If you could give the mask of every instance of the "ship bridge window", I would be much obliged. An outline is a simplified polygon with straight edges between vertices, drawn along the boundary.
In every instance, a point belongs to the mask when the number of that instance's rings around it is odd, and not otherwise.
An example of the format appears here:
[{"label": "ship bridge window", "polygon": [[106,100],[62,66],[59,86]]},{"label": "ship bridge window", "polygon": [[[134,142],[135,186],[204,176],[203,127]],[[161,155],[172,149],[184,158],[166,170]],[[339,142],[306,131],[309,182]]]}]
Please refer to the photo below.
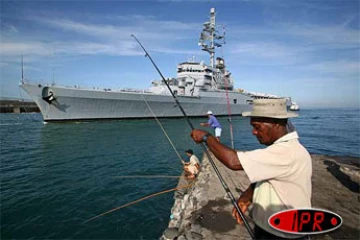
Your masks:
[{"label": "ship bridge window", "polygon": [[237,99],[233,99],[234,104],[237,104]]}]

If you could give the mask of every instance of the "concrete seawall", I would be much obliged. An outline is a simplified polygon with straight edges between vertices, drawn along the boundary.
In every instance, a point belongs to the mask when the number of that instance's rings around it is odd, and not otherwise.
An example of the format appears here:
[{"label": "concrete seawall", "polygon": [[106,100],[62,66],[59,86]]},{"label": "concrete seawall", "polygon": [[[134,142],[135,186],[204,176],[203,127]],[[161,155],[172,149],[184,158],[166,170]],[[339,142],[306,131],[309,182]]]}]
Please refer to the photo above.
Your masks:
[{"label": "concrete seawall", "polygon": [[[193,239],[251,239],[245,227],[237,224],[231,214],[233,206],[230,200],[226,195],[224,190],[206,156],[202,158],[202,168],[196,180],[188,180],[185,178],[181,178],[178,186],[187,186],[191,183],[190,187],[181,189],[174,194],[175,203],[171,211],[171,218],[168,227],[165,231],[161,239],[176,239],[180,240]],[[328,210],[339,214],[343,219],[343,223],[341,227],[332,232],[311,236],[311,239],[360,239],[360,206],[359,186],[360,180],[359,167],[360,159],[349,157],[335,157],[320,155],[312,155],[313,162],[312,195],[312,207]],[[223,166],[214,156],[214,161],[233,194],[237,200],[241,193],[251,184],[243,171],[232,171]],[[253,223],[247,212],[245,214],[250,225],[253,226]]]},{"label": "concrete seawall", "polygon": [[32,112],[41,112],[35,103],[36,102],[27,102],[19,100],[0,100],[0,113],[13,113]]}]

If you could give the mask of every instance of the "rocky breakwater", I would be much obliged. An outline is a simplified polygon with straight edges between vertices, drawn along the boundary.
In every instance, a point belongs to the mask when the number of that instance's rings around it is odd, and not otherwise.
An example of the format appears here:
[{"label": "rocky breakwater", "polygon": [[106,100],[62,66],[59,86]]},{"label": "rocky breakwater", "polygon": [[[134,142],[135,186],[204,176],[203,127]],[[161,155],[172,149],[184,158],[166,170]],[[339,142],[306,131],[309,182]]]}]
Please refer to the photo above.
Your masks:
[{"label": "rocky breakwater", "polygon": [[[190,186],[187,188],[182,188],[174,194],[175,202],[171,211],[170,222],[161,239],[176,239],[180,240],[193,239],[251,239],[245,227],[237,224],[231,214],[233,206],[215,173],[206,156],[202,158],[202,168],[196,180],[188,180],[182,177],[179,182],[179,186]],[[322,155],[312,155],[313,163],[313,173],[312,184],[313,182],[312,203],[313,207],[332,211],[340,215],[343,219],[343,225],[334,231],[318,235],[313,235],[310,239],[360,239],[360,203],[359,186],[360,180],[359,165],[360,159],[349,157],[334,157]],[[244,190],[251,184],[243,171],[232,171],[226,168],[213,157],[214,161],[234,196],[237,199]],[[245,214],[250,226],[254,225],[247,211]]]}]

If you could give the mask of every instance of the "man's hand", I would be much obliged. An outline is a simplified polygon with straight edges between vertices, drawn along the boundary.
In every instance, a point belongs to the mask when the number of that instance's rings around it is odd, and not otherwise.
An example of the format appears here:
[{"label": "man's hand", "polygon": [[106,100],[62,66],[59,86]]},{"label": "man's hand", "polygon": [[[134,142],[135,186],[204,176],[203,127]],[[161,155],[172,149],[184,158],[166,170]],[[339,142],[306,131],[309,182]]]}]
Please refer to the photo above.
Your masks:
[{"label": "man's hand", "polygon": [[[250,185],[249,187],[240,197],[237,202],[237,204],[242,212],[243,213],[245,213],[248,209],[248,208],[251,204],[252,203],[253,189]],[[243,224],[243,221],[240,215],[237,211],[235,207],[234,207],[232,211],[232,214],[235,218],[238,224]]]},{"label": "man's hand", "polygon": [[190,135],[195,142],[197,143],[201,143],[202,141],[203,136],[210,133],[207,132],[202,130],[196,129],[192,130],[192,131]]},{"label": "man's hand", "polygon": [[[241,199],[240,197],[238,201],[237,202],[237,203],[240,209],[243,213],[245,213],[250,205],[251,205],[251,201]],[[243,221],[240,215],[237,211],[235,207],[234,207],[232,211],[232,214],[235,218],[238,224],[243,224]]]}]

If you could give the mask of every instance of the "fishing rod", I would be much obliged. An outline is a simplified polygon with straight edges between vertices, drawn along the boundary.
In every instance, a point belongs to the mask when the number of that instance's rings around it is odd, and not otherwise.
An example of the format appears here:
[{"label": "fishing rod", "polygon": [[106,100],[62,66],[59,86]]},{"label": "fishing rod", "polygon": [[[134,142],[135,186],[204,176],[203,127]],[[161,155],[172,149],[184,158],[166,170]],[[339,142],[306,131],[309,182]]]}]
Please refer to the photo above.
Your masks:
[{"label": "fishing rod", "polygon": [[153,197],[159,195],[173,191],[189,188],[193,185],[194,182],[190,182],[189,184],[166,190],[151,194],[136,200],[125,204],[118,207],[114,208],[110,210],[95,216],[83,222],[83,224],[91,221],[100,217],[108,214],[118,210],[134,204],[142,201]]},{"label": "fishing rod", "polygon": [[117,178],[121,179],[126,178],[179,178],[183,176],[179,176],[163,175],[129,175],[127,176],[115,176],[112,178]]},{"label": "fishing rod", "polygon": [[[256,239],[255,238],[254,234],[250,226],[243,213],[239,207],[236,201],[234,196],[227,185],[218,169],[215,164],[208,151],[204,143],[200,143],[200,145],[203,151],[206,155],[210,162],[222,185],[227,194],[229,195],[232,202],[236,210],[239,214],[248,232],[252,239]],[[136,40],[141,47],[145,53],[145,57],[148,57],[151,62],[156,69],[165,84],[170,92],[176,103],[183,115],[191,129],[191,131],[195,129],[193,125],[190,121],[187,115],[171,89],[168,83],[155,63],[149,54],[141,43],[136,37],[136,36],[132,34],[131,36]]]}]

